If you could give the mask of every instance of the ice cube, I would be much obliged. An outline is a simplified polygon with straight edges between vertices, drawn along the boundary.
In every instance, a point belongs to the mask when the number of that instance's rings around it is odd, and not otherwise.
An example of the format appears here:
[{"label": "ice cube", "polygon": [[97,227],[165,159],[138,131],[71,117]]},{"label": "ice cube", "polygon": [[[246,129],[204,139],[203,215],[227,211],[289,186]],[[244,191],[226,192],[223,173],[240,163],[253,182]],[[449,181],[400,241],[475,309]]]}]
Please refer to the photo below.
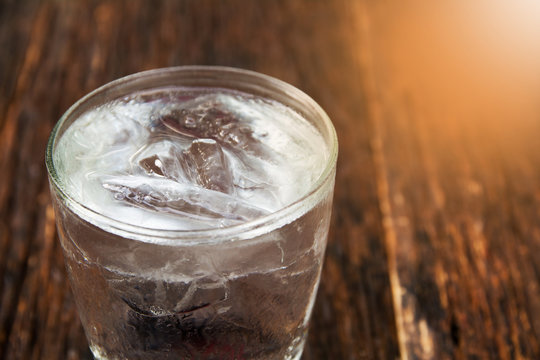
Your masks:
[{"label": "ice cube", "polygon": [[185,177],[183,167],[181,164],[182,159],[183,143],[176,139],[171,139],[163,137],[153,138],[153,141],[139,150],[130,160],[133,174],[144,174],[154,176],[165,177],[180,182],[185,181]]},{"label": "ice cube", "polygon": [[182,150],[177,143],[170,140],[163,139],[140,150],[137,155],[132,158],[133,167],[140,167],[146,175],[165,177],[180,182],[187,182],[208,189],[218,191],[229,194],[234,194],[234,187],[232,174],[227,159],[220,146],[213,139],[199,139],[193,140],[187,149]]},{"label": "ice cube", "polygon": [[181,108],[175,108],[169,107],[163,110],[156,121],[153,124],[153,128],[161,132],[167,129],[174,134],[201,139],[205,138],[217,141],[220,145],[229,147],[237,150],[242,149],[252,151],[257,151],[256,147],[260,146],[259,141],[254,138],[252,129],[243,121],[234,114],[227,110],[224,104],[231,96],[214,96],[201,97],[195,101],[184,103]]},{"label": "ice cube", "polygon": [[197,184],[207,189],[218,191],[228,194],[234,194],[234,188],[232,176],[228,162],[221,148],[215,140],[209,139],[198,139],[193,141],[190,147],[183,152],[183,161],[182,163],[185,173],[192,183]]},{"label": "ice cube", "polygon": [[[102,186],[113,193],[115,199],[143,208],[159,211],[163,211],[194,219],[218,222],[220,226],[230,226],[254,219],[267,214],[268,212],[235,197],[216,191],[199,187],[188,183],[181,183],[165,178],[134,176],[110,176],[102,178]],[[213,223],[210,227],[216,227]]]},{"label": "ice cube", "polygon": [[149,174],[156,174],[160,176],[165,176],[165,173],[164,162],[158,155],[154,155],[139,161],[140,166]]}]

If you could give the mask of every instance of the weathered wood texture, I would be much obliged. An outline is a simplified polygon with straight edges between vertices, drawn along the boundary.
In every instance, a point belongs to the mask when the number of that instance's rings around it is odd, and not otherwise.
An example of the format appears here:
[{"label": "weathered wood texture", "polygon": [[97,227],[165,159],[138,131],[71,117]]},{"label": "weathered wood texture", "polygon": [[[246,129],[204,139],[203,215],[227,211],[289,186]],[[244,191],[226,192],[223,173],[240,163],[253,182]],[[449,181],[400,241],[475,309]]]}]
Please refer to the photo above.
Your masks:
[{"label": "weathered wood texture", "polygon": [[[91,359],[71,296],[56,235],[44,163],[44,148],[52,126],[69,105],[96,87],[121,76],[146,69],[185,64],[215,64],[247,68],[278,77],[304,90],[325,108],[337,128],[340,145],[333,220],[323,274],[303,359],[540,359],[540,153],[537,149],[540,132],[540,71],[533,66],[540,60],[538,45],[516,34],[486,43],[482,30],[489,34],[489,5],[479,2],[476,9],[451,1],[436,5],[418,2],[322,1],[301,0],[153,1],[136,0],[66,1],[0,0],[0,286],[0,359]],[[524,21],[494,27],[510,35],[532,16],[524,15]],[[536,31],[535,25],[527,27],[528,34]],[[508,47],[512,56],[501,56]]]},{"label": "weathered wood texture", "polygon": [[396,321],[403,357],[446,359],[540,359],[540,153],[538,149],[540,130],[539,90],[540,26],[538,19],[540,8],[531,2],[430,2],[379,3],[361,7],[369,15],[365,22],[366,39],[372,43],[365,50],[364,73],[369,75],[367,91],[372,100],[370,119],[374,124],[373,148],[386,247],[389,260],[389,272],[396,312]]}]

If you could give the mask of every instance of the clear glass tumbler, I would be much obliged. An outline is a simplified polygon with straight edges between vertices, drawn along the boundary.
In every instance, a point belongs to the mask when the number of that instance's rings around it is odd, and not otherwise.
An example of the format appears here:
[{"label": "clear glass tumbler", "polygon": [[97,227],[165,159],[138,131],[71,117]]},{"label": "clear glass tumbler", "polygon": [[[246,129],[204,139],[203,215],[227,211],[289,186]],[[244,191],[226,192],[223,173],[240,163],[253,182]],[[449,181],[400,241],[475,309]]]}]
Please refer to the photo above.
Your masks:
[{"label": "clear glass tumbler", "polygon": [[[299,359],[305,342],[309,320],[319,281],[329,226],[337,155],[337,140],[334,128],[326,114],[312,99],[296,88],[276,79],[250,71],[221,67],[190,66],[153,70],[131,75],[108,84],[83,97],[64,114],[52,132],[47,149],[46,160],[59,235],[72,288],[81,320],[93,355],[98,359]],[[324,162],[315,165],[318,176],[311,186],[293,202],[273,212],[243,223],[208,229],[182,230],[143,226],[127,222],[93,208],[73,193],[64,174],[69,169],[55,157],[59,141],[68,129],[86,113],[106,103],[143,90],[175,88],[226,89],[273,100],[285,105],[309,121],[324,140],[328,150]],[[116,127],[112,123],[109,131],[114,132]]]}]

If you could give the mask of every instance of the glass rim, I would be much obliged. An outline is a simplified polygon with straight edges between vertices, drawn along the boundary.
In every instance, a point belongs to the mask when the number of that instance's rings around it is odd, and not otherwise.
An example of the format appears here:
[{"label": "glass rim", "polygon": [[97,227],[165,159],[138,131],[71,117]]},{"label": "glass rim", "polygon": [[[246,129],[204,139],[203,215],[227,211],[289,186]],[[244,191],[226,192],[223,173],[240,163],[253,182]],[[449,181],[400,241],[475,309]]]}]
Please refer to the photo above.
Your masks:
[{"label": "glass rim", "polygon": [[[191,65],[160,68],[140,72],[116,79],[101,86],[87,94],[70,106],[57,122],[52,131],[47,144],[45,162],[51,186],[58,195],[66,202],[66,206],[79,217],[102,230],[116,234],[126,238],[150,243],[168,245],[198,245],[219,243],[253,238],[283,226],[297,218],[288,216],[301,211],[303,207],[307,211],[317,202],[319,194],[325,190],[333,176],[337,161],[338,143],[336,131],[330,119],[323,109],[308,95],[294,86],[276,78],[257,72],[238,68],[221,66]],[[254,85],[257,80],[266,84],[265,89],[282,92],[287,98],[294,99],[304,106],[310,106],[316,113],[319,118],[317,122],[322,124],[328,133],[329,149],[330,154],[320,175],[305,194],[291,203],[271,213],[243,223],[220,228],[211,228],[190,230],[174,229],[160,229],[145,227],[124,222],[103,214],[86,206],[80,201],[76,200],[63,188],[53,160],[53,156],[60,129],[72,116],[90,100],[102,94],[119,87],[144,79],[150,80],[159,76],[170,75],[179,73],[200,73],[210,75],[220,74],[224,76],[234,77],[238,76],[252,80]],[[180,83],[171,85],[184,86]],[[237,83],[249,84],[245,81]],[[291,107],[288,103],[284,105]]]}]

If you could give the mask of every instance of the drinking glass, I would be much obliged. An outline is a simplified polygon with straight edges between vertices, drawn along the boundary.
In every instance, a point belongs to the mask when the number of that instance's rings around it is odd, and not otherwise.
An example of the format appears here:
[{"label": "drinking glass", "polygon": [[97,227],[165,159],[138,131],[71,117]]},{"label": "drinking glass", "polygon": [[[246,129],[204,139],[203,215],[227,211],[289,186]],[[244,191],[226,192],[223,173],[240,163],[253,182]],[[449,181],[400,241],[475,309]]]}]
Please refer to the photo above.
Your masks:
[{"label": "drinking glass", "polygon": [[[114,81],[90,93],[77,102],[62,116],[51,135],[46,152],[46,161],[58,230],[70,283],[84,329],[92,352],[96,359],[299,359],[306,339],[308,324],[320,277],[330,220],[337,154],[337,137],[329,118],[316,102],[295,87],[268,76],[245,70],[221,67],[187,66],[146,71]],[[320,175],[295,201],[271,213],[240,224],[207,229],[164,229],[133,224],[96,210],[76,196],[66,184],[65,174],[69,165],[58,160],[55,156],[59,142],[66,130],[92,109],[141,91],[179,87],[238,91],[281,103],[299,114],[313,126],[323,139],[327,150],[324,160],[305,172],[315,171]],[[111,122],[109,131],[116,131]]]}]

